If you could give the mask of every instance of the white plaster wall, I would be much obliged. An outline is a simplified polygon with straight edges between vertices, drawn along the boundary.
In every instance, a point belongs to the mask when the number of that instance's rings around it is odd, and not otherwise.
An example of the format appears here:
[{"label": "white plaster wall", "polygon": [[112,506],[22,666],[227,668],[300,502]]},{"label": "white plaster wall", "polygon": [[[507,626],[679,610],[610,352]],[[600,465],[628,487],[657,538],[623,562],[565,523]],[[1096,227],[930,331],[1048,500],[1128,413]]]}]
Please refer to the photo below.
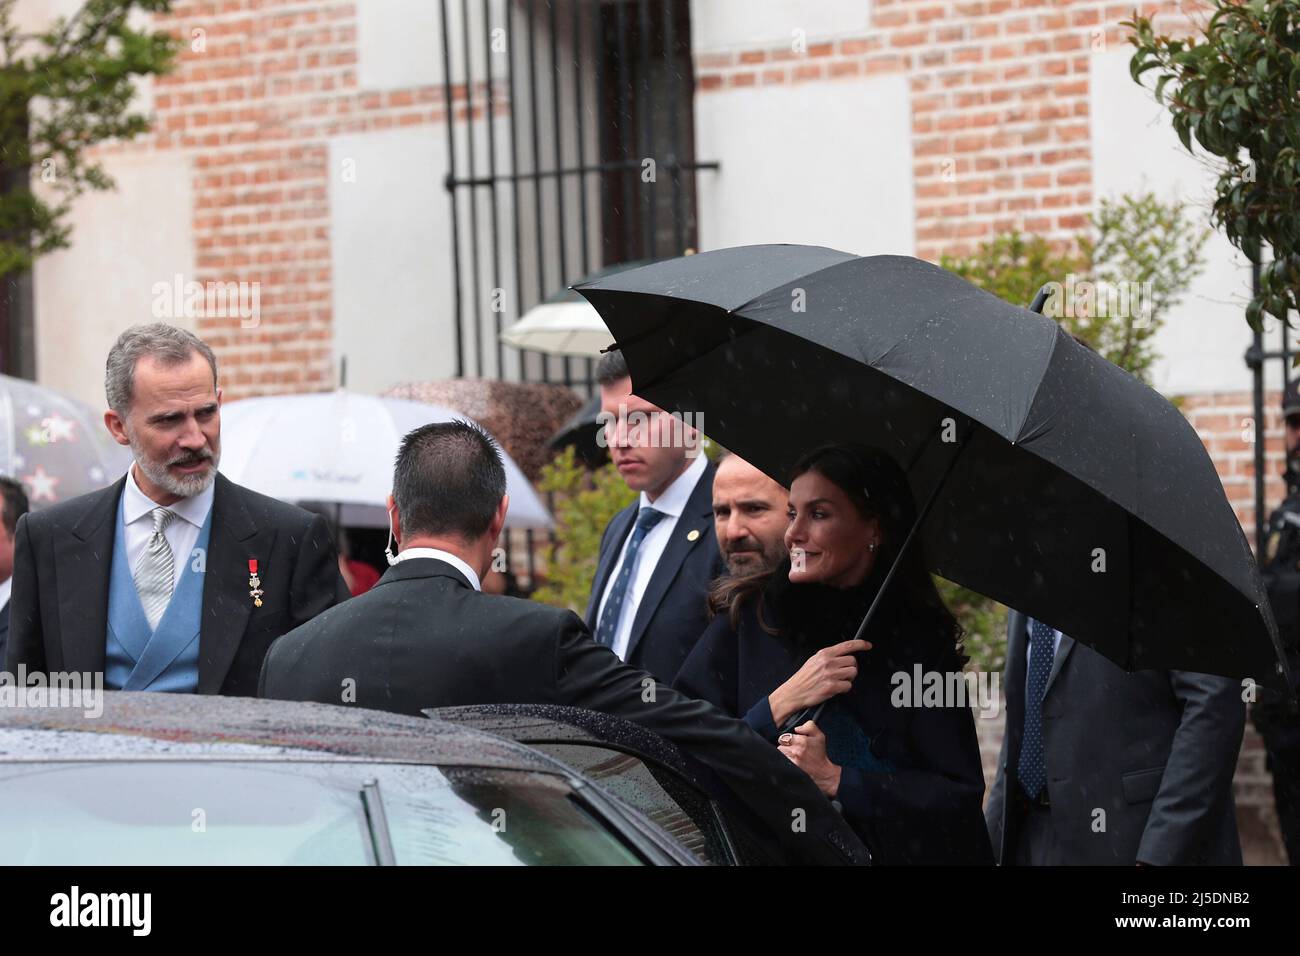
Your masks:
[{"label": "white plaster wall", "polygon": [[[348,388],[374,393],[398,381],[439,378],[454,374],[449,208],[442,182],[446,171],[445,130],[439,125],[335,137],[330,143],[330,197],[335,354],[348,357]],[[346,181],[343,169],[354,169],[356,181]]]},{"label": "white plaster wall", "polygon": [[[1183,148],[1170,123],[1168,113],[1131,80],[1128,69],[1130,51],[1126,48],[1095,55],[1092,63],[1091,108],[1095,194],[1096,200],[1128,192],[1153,191],[1165,200],[1179,197],[1197,205],[1201,224],[1208,228],[1216,174],[1200,156],[1194,157]],[[1204,246],[1205,269],[1178,306],[1171,310],[1155,339],[1159,360],[1153,370],[1153,385],[1164,394],[1249,390],[1252,386],[1252,377],[1242,358],[1253,337],[1243,315],[1250,293],[1249,263],[1216,228]],[[1280,362],[1270,362],[1267,388],[1280,387]]]},{"label": "white plaster wall", "polygon": [[721,170],[698,173],[701,248],[708,249],[755,243],[782,242],[822,245],[858,254],[912,254],[915,246],[910,101],[906,78],[900,75],[804,84],[736,88],[702,94],[696,98],[697,156],[702,160],[720,160]]},{"label": "white plaster wall", "polygon": [[[361,0],[357,5],[358,50],[358,81],[362,90],[381,90],[434,85],[441,86],[444,81],[444,36],[442,26],[442,6],[439,0]],[[447,7],[447,26],[453,83],[462,83],[465,74],[464,25],[460,2],[449,0]],[[471,0],[470,5],[470,61],[475,79],[480,81],[486,74],[485,59],[489,53],[483,47],[482,0]],[[488,14],[492,27],[505,29],[505,0],[492,0]],[[503,76],[505,71],[505,53],[492,53],[494,75]],[[539,18],[546,15],[545,5],[538,4]],[[507,31],[507,47],[511,36]]]},{"label": "white plaster wall", "polygon": [[793,42],[797,31],[802,31],[802,38],[808,42],[842,36],[855,37],[869,33],[872,5],[868,0],[691,0],[692,46],[698,52],[780,45]]},{"label": "white plaster wall", "polygon": [[[430,0],[363,0],[357,5],[358,61],[358,83],[362,90],[400,88],[414,86],[441,84],[443,79],[441,4]],[[459,4],[451,3],[449,7],[449,29],[453,38],[460,35]]]},{"label": "white plaster wall", "polygon": [[34,269],[34,314],[38,382],[70,394],[96,409],[104,406],[103,380],[105,356],[113,341],[127,326],[162,319],[193,330],[195,321],[182,315],[154,315],[154,283],[171,283],[178,272],[189,282],[195,272],[195,258],[192,225],[192,172],[189,158],[171,152],[159,155],[110,157],[103,165],[117,183],[117,190],[82,195],[73,206],[71,247],[38,259]]}]

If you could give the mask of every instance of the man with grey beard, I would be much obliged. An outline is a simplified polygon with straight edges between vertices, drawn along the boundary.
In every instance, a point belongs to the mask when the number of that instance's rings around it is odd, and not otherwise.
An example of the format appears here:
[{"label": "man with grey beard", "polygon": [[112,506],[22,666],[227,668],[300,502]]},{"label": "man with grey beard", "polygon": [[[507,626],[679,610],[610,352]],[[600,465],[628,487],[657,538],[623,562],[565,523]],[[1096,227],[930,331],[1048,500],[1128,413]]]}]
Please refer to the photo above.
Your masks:
[{"label": "man with grey beard", "polygon": [[7,671],[102,673],[108,689],[254,696],[263,659],[274,639],[348,597],[325,519],[235,485],[219,474],[221,389],[217,385],[217,362],[210,348],[194,334],[161,322],[128,328],[108,352],[105,425],[117,443],[131,447],[134,461],[126,475],[109,487],[23,516],[16,528]]}]

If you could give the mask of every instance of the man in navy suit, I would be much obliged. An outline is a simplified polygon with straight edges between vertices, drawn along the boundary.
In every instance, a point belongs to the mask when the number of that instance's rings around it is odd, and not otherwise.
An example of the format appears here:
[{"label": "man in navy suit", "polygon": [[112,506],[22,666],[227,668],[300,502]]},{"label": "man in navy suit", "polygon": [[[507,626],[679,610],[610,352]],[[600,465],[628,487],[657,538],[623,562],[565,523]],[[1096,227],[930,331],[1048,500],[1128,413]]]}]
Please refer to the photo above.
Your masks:
[{"label": "man in navy suit", "polygon": [[1246,718],[1240,685],[1231,679],[1181,671],[1146,670],[1131,673],[1044,623],[1012,609],[1009,615],[1005,674],[1006,726],[997,774],[984,810],[996,856],[1003,865],[1241,865],[1242,859],[1231,787]]},{"label": "man in navy suit", "polygon": [[596,573],[586,613],[586,622],[599,642],[611,648],[620,659],[666,682],[670,682],[707,625],[707,593],[710,583],[725,571],[713,523],[712,485],[716,469],[700,451],[700,433],[682,421],[632,393],[629,371],[620,352],[607,353],[596,368],[602,403],[603,434],[614,463],[629,488],[639,493],[638,500],[613,517],[603,534]]},{"label": "man in navy suit", "polygon": [[0,667],[4,667],[5,647],[8,639],[10,615],[9,601],[12,584],[12,575],[14,560],[14,539],[17,522],[28,511],[29,505],[25,491],[19,482],[9,477],[0,477],[0,547]]}]

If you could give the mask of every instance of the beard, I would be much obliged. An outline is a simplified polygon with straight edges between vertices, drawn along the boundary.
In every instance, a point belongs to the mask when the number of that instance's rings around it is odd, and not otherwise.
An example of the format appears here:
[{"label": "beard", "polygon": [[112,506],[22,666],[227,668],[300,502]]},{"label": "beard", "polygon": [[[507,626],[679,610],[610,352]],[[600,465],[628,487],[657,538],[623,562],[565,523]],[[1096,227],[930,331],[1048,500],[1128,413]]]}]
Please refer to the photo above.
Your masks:
[{"label": "beard", "polygon": [[786,555],[783,546],[769,554],[758,541],[751,541],[747,543],[741,542],[745,549],[729,550],[723,555],[730,573],[734,576],[738,576],[775,568]]},{"label": "beard", "polygon": [[[183,498],[193,497],[205,491],[215,480],[220,457],[219,451],[215,453],[206,448],[200,451],[161,461],[150,458],[138,442],[135,435],[128,432],[130,447],[136,462],[150,481],[170,494]],[[181,476],[173,475],[168,468],[174,465],[193,465],[203,461],[211,461],[210,467],[202,473]]]}]

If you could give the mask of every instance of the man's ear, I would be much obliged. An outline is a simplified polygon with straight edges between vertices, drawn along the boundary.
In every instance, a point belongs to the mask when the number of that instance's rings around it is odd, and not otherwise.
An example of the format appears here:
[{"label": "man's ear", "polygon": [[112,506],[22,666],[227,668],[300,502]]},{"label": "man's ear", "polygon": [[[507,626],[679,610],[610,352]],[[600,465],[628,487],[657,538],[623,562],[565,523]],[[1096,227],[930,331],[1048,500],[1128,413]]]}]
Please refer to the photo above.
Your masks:
[{"label": "man's ear", "polygon": [[495,512],[489,527],[489,537],[495,543],[499,538],[504,527],[509,503],[509,494],[503,496]]},{"label": "man's ear", "polygon": [[104,422],[109,433],[118,444],[129,447],[130,440],[126,433],[124,421],[115,410],[109,409],[104,414]]},{"label": "man's ear", "polygon": [[394,497],[391,493],[386,498],[386,507],[390,513],[391,521],[391,525],[394,539],[400,546],[400,513]]}]

